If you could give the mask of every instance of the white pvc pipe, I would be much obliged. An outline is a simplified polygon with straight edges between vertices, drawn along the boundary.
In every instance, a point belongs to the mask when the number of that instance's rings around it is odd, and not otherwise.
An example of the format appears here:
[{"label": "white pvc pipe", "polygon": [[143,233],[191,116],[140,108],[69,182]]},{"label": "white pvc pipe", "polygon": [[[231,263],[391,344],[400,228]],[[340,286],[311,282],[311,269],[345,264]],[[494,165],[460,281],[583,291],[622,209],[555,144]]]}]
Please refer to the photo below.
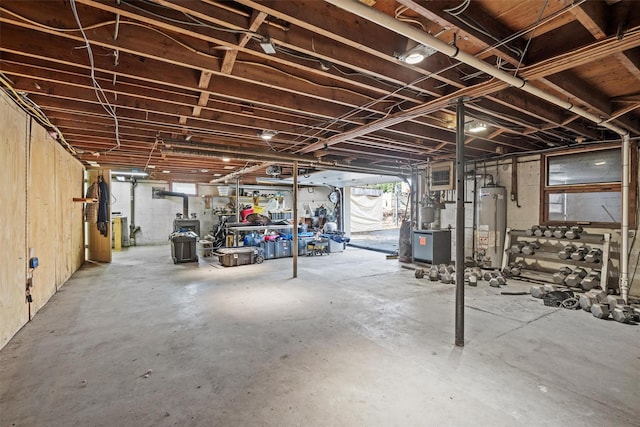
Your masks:
[{"label": "white pvc pipe", "polygon": [[628,231],[629,227],[629,193],[630,171],[630,139],[628,134],[623,136],[622,141],[622,181],[621,185],[622,205],[621,243],[620,260],[620,278],[619,287],[621,296],[627,304],[628,303],[629,281],[628,272],[629,250],[629,235]]},{"label": "white pvc pipe", "polygon": [[570,111],[615,132],[620,135],[627,135],[628,131],[610,123],[599,117],[566,101],[529,84],[525,80],[498,69],[488,63],[478,59],[454,46],[448,44],[433,36],[380,11],[355,0],[324,0],[327,2],[371,21],[379,25],[422,44],[429,46],[446,55],[460,61],[513,86]]}]

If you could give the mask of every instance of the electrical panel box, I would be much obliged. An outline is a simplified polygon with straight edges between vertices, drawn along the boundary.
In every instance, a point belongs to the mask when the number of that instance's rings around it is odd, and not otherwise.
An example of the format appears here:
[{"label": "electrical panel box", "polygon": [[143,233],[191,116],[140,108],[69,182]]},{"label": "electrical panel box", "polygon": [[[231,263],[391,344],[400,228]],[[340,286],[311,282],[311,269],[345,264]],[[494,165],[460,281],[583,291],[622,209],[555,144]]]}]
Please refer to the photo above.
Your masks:
[{"label": "electrical panel box", "polygon": [[431,173],[430,177],[431,183],[430,189],[434,191],[451,190],[455,189],[455,184],[454,161],[448,161],[446,162],[439,162],[431,165]]}]

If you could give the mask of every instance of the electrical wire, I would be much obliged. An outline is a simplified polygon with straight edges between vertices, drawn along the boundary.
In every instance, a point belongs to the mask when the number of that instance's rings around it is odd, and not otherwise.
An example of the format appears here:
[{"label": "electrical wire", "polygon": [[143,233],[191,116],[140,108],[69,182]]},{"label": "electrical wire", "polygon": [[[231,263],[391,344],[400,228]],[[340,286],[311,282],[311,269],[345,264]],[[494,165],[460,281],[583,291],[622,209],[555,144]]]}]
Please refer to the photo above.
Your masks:
[{"label": "electrical wire", "polygon": [[540,22],[548,4],[548,0],[545,0],[545,2],[536,21],[534,25],[534,29],[531,33],[528,39],[523,52],[516,67],[514,73],[516,77],[522,63],[537,29],[537,24]]},{"label": "electrical wire", "polygon": [[22,95],[15,90],[9,80],[0,72],[0,83],[6,88],[5,90],[11,98],[15,100],[22,109],[44,126],[52,129],[56,132],[58,141],[62,143],[72,155],[76,156],[77,152],[73,146],[67,142],[63,134],[57,126],[53,124],[37,105],[31,100],[24,95]]},{"label": "electrical wire", "polygon": [[461,4],[455,7],[448,9],[444,9],[444,11],[454,16],[457,16],[461,14],[467,9],[470,4],[471,0],[464,0]]},{"label": "electrical wire", "polygon": [[120,147],[119,122],[115,109],[110,103],[106,94],[97,80],[95,74],[95,66],[92,48],[80,20],[77,10],[75,0],[70,0],[70,5],[79,29],[85,42],[85,45],[89,59],[91,71],[90,76],[94,87],[94,91],[99,102],[103,108],[114,120],[116,145],[105,152],[109,152]]}]

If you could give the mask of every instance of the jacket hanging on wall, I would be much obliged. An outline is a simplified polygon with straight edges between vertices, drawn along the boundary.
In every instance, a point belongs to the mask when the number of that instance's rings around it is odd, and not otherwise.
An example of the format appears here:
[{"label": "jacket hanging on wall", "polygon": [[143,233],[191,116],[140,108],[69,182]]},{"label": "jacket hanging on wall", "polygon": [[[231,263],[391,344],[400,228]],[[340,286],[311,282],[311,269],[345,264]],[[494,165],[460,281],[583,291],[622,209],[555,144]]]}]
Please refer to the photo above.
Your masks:
[{"label": "jacket hanging on wall", "polygon": [[100,232],[103,236],[108,236],[108,223],[109,219],[108,211],[109,193],[108,186],[101,175],[98,179],[99,197],[97,217],[97,227]]},{"label": "jacket hanging on wall", "polygon": [[[86,203],[84,211],[84,222],[96,223],[98,215],[98,203],[88,202],[90,203]],[[99,185],[95,182],[87,188],[86,194],[86,198],[94,199],[99,200]]]}]

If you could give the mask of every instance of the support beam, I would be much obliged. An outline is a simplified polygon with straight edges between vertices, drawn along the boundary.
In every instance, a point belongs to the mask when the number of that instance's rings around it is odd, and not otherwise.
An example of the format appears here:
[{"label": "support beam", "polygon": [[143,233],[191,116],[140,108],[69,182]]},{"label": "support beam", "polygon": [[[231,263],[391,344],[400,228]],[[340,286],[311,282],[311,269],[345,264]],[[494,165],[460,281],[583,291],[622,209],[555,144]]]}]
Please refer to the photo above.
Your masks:
[{"label": "support beam", "polygon": [[465,181],[464,160],[465,138],[464,130],[465,122],[465,112],[464,103],[462,98],[458,98],[456,112],[456,216],[455,239],[456,247],[455,264],[456,274],[455,327],[455,346],[464,347],[464,261],[465,239],[464,233],[465,217],[464,205],[465,191]]},{"label": "support beam", "polygon": [[293,278],[297,278],[298,256],[298,231],[297,227],[298,223],[298,212],[297,208],[298,204],[298,162],[294,160],[293,165],[293,227],[292,234],[293,238],[292,242],[293,262]]}]

